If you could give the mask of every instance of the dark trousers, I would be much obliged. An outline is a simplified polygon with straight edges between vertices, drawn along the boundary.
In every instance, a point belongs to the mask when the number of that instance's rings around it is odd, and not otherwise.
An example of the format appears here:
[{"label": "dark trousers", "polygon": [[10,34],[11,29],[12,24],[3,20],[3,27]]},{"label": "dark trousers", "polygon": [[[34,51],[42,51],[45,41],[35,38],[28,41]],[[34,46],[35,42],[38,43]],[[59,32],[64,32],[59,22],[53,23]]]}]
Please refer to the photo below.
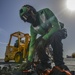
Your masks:
[{"label": "dark trousers", "polygon": [[46,41],[44,45],[37,48],[38,57],[40,58],[41,62],[42,63],[46,64],[49,60],[49,58],[45,51],[46,47],[46,46],[51,44],[51,45],[53,49],[53,59],[56,66],[64,65],[63,58],[63,50],[62,37],[63,36],[61,32],[59,31],[55,33],[51,36],[51,38]]}]

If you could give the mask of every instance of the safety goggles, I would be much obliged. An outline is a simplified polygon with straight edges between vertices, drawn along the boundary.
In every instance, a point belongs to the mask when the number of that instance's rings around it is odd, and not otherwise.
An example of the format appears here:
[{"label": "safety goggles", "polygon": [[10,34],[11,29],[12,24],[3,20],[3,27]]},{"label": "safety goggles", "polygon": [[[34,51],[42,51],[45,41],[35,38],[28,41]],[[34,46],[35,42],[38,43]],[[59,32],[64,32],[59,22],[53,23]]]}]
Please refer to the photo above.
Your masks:
[{"label": "safety goggles", "polygon": [[31,15],[31,11],[27,11],[29,12],[25,12],[21,17],[21,19],[25,21],[26,22]]}]

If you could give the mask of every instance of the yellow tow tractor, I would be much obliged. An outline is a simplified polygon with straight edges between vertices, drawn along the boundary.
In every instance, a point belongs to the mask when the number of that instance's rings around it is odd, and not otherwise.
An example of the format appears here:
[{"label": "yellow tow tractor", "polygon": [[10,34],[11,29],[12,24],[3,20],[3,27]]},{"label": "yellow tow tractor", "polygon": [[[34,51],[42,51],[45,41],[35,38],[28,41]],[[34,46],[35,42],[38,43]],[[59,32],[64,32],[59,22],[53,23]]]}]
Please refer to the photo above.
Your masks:
[{"label": "yellow tow tractor", "polygon": [[10,35],[9,43],[8,44],[6,48],[5,56],[4,60],[6,61],[4,62],[9,62],[10,60],[14,60],[16,62],[21,62],[26,59],[27,59],[28,53],[29,44],[30,40],[30,35],[28,34],[24,34],[23,32],[17,31],[19,32],[15,32]]}]

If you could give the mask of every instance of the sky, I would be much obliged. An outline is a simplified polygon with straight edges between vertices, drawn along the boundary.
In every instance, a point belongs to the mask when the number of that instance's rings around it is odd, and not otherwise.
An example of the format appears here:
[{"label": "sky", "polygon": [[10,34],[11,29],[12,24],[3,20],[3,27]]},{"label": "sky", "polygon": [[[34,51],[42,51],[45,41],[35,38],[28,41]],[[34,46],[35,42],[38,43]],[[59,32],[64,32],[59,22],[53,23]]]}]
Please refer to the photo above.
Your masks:
[{"label": "sky", "polygon": [[14,32],[19,31],[26,33],[29,33],[30,35],[30,24],[28,23],[23,22],[20,18],[19,15],[19,11],[22,6],[28,4],[33,6],[37,11],[42,9],[44,8],[48,8],[53,11],[53,12],[57,18],[60,22],[64,23],[66,30],[67,28],[68,37],[66,39],[62,40],[63,44],[63,51],[64,49],[63,54],[63,56],[70,55],[74,52],[75,52],[75,12],[73,12],[68,9],[67,10],[66,4],[66,0],[0,0],[0,58],[4,58],[6,47],[10,37],[10,34]]}]

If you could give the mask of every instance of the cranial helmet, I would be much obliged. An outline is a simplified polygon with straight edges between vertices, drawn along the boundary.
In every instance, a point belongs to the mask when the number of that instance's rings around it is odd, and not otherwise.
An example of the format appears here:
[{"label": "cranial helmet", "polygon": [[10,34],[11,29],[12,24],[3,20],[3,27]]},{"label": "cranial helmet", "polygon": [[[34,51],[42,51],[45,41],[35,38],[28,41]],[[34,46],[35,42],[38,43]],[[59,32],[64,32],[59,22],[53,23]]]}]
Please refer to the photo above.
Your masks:
[{"label": "cranial helmet", "polygon": [[33,6],[28,5],[24,5],[24,7],[23,5],[19,12],[21,19],[26,22],[26,20],[27,22],[30,16],[31,18],[32,14],[35,14],[36,12],[35,8],[31,7]]}]

